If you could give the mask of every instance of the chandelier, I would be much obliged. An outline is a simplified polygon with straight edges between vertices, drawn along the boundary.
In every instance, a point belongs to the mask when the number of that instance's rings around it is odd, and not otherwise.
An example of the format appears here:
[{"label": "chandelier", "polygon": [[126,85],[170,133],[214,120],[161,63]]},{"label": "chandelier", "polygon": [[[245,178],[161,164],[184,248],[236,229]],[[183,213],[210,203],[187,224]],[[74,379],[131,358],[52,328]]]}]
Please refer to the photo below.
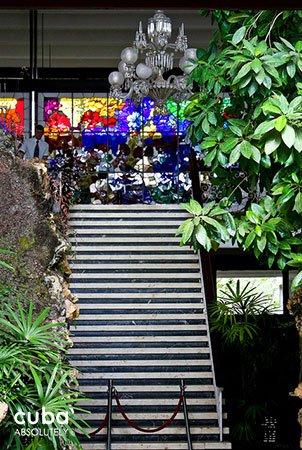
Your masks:
[{"label": "chandelier", "polygon": [[[188,47],[187,38],[184,32],[184,23],[180,26],[178,35],[174,43],[168,43],[172,33],[171,20],[159,9],[148,21],[147,37],[143,30],[142,22],[140,22],[132,47],[127,47],[121,51],[121,60],[118,65],[118,71],[111,72],[108,78],[110,85],[110,95],[115,98],[123,100],[129,98],[137,105],[141,103],[144,97],[149,97],[153,99],[158,113],[166,114],[165,106],[167,99],[172,98],[178,103],[188,98],[192,93],[192,85],[189,81],[189,75],[196,65],[196,49]],[[181,76],[167,73],[173,69],[175,53],[182,53],[179,62],[179,67],[182,71]]]}]

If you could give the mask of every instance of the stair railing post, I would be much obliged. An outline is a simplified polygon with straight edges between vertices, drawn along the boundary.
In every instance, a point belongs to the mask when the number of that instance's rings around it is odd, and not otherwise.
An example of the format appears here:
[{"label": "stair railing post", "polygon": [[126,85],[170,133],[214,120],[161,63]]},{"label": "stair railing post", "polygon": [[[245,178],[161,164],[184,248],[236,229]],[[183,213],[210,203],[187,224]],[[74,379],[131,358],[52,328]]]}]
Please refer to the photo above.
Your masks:
[{"label": "stair railing post", "polygon": [[107,441],[106,450],[111,450],[111,436],[112,416],[112,398],[113,384],[112,380],[109,380],[108,383],[108,391],[107,395],[108,409],[108,416],[107,435]]},{"label": "stair railing post", "polygon": [[193,450],[192,443],[191,435],[190,430],[189,419],[188,415],[186,399],[185,390],[185,385],[184,380],[181,380],[180,385],[181,393],[183,397],[183,409],[185,422],[186,432],[187,436],[188,450]]},{"label": "stair railing post", "polygon": [[219,436],[220,442],[224,441],[223,440],[223,405],[222,394],[223,388],[216,386],[217,406],[218,412],[217,410],[218,416]]}]

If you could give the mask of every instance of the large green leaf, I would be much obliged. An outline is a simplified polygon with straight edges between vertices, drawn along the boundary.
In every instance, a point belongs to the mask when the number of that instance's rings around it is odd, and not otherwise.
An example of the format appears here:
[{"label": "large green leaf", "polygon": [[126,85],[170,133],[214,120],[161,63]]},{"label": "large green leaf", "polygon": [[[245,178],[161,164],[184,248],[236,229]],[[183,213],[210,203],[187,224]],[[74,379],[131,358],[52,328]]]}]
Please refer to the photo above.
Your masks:
[{"label": "large green leaf", "polygon": [[286,66],[286,70],[290,78],[293,78],[295,76],[296,72],[296,64],[295,66],[294,62],[290,61]]},{"label": "large green leaf", "polygon": [[205,165],[209,166],[213,160],[216,156],[217,152],[217,148],[216,150],[215,148],[209,152],[206,156],[204,160]]},{"label": "large green leaf", "polygon": [[230,236],[225,226],[220,224],[217,220],[207,216],[203,216],[202,218],[204,222],[205,222],[213,226],[218,232],[222,240],[225,241],[229,240]]},{"label": "large green leaf", "polygon": [[240,157],[241,152],[241,148],[239,143],[232,151],[230,155],[230,164],[232,165],[236,163]]},{"label": "large green leaf", "polygon": [[302,285],[302,269],[293,279],[291,285],[291,290],[295,290],[296,289]]},{"label": "large green leaf", "polygon": [[[187,219],[183,222],[181,224],[178,228],[175,234],[177,236],[183,233],[184,229],[190,221],[192,221],[191,217],[190,219]],[[186,205],[187,206],[186,204],[182,204],[182,206],[186,209],[188,209],[184,206]]]},{"label": "large green leaf", "polygon": [[260,86],[263,83],[266,76],[266,75],[263,69],[262,69],[256,74],[255,79]]},{"label": "large green leaf", "polygon": [[260,252],[263,252],[265,248],[267,243],[267,239],[265,235],[263,235],[259,240],[258,238],[256,244]]},{"label": "large green leaf", "polygon": [[254,224],[259,224],[260,218],[260,216],[256,213],[253,211],[249,210],[246,212],[246,216],[248,220]]},{"label": "large green leaf", "polygon": [[193,220],[189,220],[191,221],[187,222],[183,229],[182,235],[182,239],[181,240],[184,245],[191,237],[194,229],[194,227]]},{"label": "large green leaf", "polygon": [[209,138],[211,139],[207,138],[203,140],[199,145],[199,147],[201,150],[209,148],[216,146],[217,142],[216,140]]},{"label": "large green leaf", "polygon": [[192,199],[190,199],[190,205],[189,203],[192,213],[192,214],[199,215],[200,215],[202,211],[202,207],[201,206],[196,200]]},{"label": "large green leaf", "polygon": [[263,81],[263,84],[267,89],[271,89],[272,85],[272,79],[267,75],[266,75]]},{"label": "large green leaf", "polygon": [[266,113],[271,113],[280,115],[281,114],[281,110],[277,106],[273,105],[266,101],[262,107],[263,112]]},{"label": "large green leaf", "polygon": [[196,227],[195,232],[195,236],[197,240],[201,245],[203,247],[208,251],[212,250],[211,249],[211,242],[207,234],[207,232],[204,226],[200,224]]},{"label": "large green leaf", "polygon": [[252,148],[252,156],[251,154],[252,159],[258,163],[260,163],[261,158],[261,154],[259,150],[256,146],[253,145]]},{"label": "large green leaf", "polygon": [[294,128],[289,125],[286,125],[281,134],[282,139],[285,144],[288,148],[290,148],[294,145],[295,139],[295,132]]},{"label": "large green leaf", "polygon": [[233,84],[235,84],[237,83],[251,71],[251,63],[249,62],[245,64],[241,67],[241,68],[236,76],[233,81]]},{"label": "large green leaf", "polygon": [[235,137],[232,137],[225,140],[225,141],[221,143],[220,148],[221,151],[227,153],[228,153],[235,148],[239,141],[239,139]]},{"label": "large green leaf", "polygon": [[196,201],[192,199],[191,199],[189,204],[185,203],[181,203],[181,207],[182,205],[190,214],[197,215],[201,214],[202,209],[200,204]]},{"label": "large green leaf", "polygon": [[296,128],[295,131],[295,138],[294,147],[299,153],[302,152],[302,129],[300,128]]},{"label": "large green leaf", "polygon": [[242,136],[242,130],[239,126],[229,123],[229,129],[236,135],[240,137]]},{"label": "large green leaf", "polygon": [[295,199],[294,208],[295,211],[296,209],[297,213],[302,213],[302,192],[300,192],[296,195]]},{"label": "large green leaf", "polygon": [[244,140],[238,145],[240,145],[240,149],[241,153],[244,157],[248,159],[252,156],[253,150],[252,146],[249,141]]},{"label": "large green leaf", "polygon": [[249,233],[244,243],[245,250],[249,248],[256,237],[256,235],[254,231],[253,231]]},{"label": "large green leaf", "polygon": [[252,70],[256,73],[257,73],[261,70],[262,66],[262,65],[261,61],[257,58],[256,58],[252,61],[251,66]]},{"label": "large green leaf", "polygon": [[276,134],[265,141],[265,144],[264,149],[266,154],[268,155],[275,151],[280,145],[281,143],[281,137]]},{"label": "large green leaf", "polygon": [[263,207],[261,205],[254,203],[252,203],[251,206],[251,210],[260,217],[265,215],[265,211]]},{"label": "large green leaf", "polygon": [[242,26],[235,32],[232,38],[232,42],[235,46],[236,45],[242,41],[245,35],[246,31],[246,27],[244,26]]},{"label": "large green leaf", "polygon": [[253,80],[248,87],[248,92],[250,96],[253,96],[257,90],[258,88],[258,84]]},{"label": "large green leaf", "polygon": [[283,130],[287,123],[287,120],[285,116],[284,115],[280,115],[275,121],[275,129],[280,132]]},{"label": "large green leaf", "polygon": [[262,122],[256,129],[254,134],[257,135],[261,135],[266,133],[270,131],[274,128],[275,124],[275,120],[273,118],[273,120]]}]

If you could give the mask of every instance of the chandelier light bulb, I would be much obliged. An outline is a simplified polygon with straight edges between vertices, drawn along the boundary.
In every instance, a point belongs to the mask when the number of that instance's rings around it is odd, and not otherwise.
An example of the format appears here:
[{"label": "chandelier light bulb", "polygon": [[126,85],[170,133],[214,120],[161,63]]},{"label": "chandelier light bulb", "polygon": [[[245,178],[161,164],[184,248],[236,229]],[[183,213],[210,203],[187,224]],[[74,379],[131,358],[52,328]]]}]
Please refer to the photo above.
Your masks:
[{"label": "chandelier light bulb", "polygon": [[117,71],[114,71],[110,73],[108,79],[109,83],[113,86],[117,86],[118,87],[122,86],[123,82],[124,82],[124,78],[123,74]]},{"label": "chandelier light bulb", "polygon": [[197,49],[195,48],[188,48],[184,53],[184,57],[187,59],[192,59],[196,61],[198,60],[197,55]]},{"label": "chandelier light bulb", "polygon": [[129,64],[135,64],[138,58],[138,50],[132,47],[127,47],[121,51],[121,59],[124,63]]},{"label": "chandelier light bulb", "polygon": [[139,63],[136,68],[136,73],[138,77],[145,80],[152,76],[153,72],[152,68],[143,63]]},{"label": "chandelier light bulb", "polygon": [[120,73],[121,72],[123,74],[125,74],[126,70],[126,63],[124,61],[120,61],[118,65],[118,69]]},{"label": "chandelier light bulb", "polygon": [[179,66],[182,71],[186,74],[189,75],[193,70],[196,66],[196,65],[189,61],[188,60],[184,55],[179,61]]}]

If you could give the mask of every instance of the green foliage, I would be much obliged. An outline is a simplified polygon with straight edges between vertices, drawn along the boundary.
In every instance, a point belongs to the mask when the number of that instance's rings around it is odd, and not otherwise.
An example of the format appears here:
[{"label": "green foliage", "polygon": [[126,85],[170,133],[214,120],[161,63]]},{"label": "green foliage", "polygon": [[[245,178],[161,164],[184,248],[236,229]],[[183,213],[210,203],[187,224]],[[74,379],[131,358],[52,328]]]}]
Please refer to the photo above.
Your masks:
[{"label": "green foliage", "polygon": [[248,345],[257,335],[260,329],[259,324],[260,313],[269,312],[270,308],[267,304],[267,300],[263,295],[258,293],[255,288],[249,288],[249,282],[245,287],[241,289],[239,279],[237,281],[235,290],[228,282],[226,288],[214,303],[209,305],[211,330],[219,333],[224,341],[231,344]]},{"label": "green foliage", "polygon": [[235,223],[231,214],[224,208],[218,205],[214,206],[215,202],[211,202],[203,207],[195,200],[191,199],[189,204],[183,204],[183,207],[195,217],[188,219],[181,224],[176,233],[176,235],[182,235],[180,245],[182,246],[189,242],[192,247],[196,250],[202,246],[208,251],[212,248],[217,248],[220,242],[228,242],[235,233]]},{"label": "green foliage", "polygon": [[268,411],[265,407],[260,404],[251,404],[244,399],[239,399],[235,404],[236,412],[238,416],[238,420],[234,426],[232,430],[232,436],[240,442],[246,442],[252,444],[256,443],[262,445],[256,440],[255,431],[255,424],[263,422],[265,416],[269,415]]},{"label": "green foliage", "polygon": [[[221,206],[221,198],[227,199],[224,212],[220,219],[228,218],[227,211],[231,214],[236,225],[236,235],[229,234],[243,250],[253,250],[255,255],[269,266],[284,269],[292,258],[291,254],[302,253],[302,86],[302,34],[300,26],[302,11],[244,11],[202,11],[202,15],[211,14],[218,27],[207,50],[197,50],[198,64],[189,76],[198,86],[200,91],[191,97],[184,113],[190,121],[187,135],[193,145],[199,145],[205,165],[216,174],[212,181],[220,193],[220,198],[211,203],[206,215],[211,217],[211,210]],[[181,243],[189,242],[196,249],[200,245],[209,251],[225,240],[226,234],[218,231],[211,236],[208,228],[202,229],[188,220]],[[295,280],[294,287],[302,285],[302,271]],[[230,98],[229,104],[222,103],[225,96]],[[204,221],[199,222],[204,228]]]},{"label": "green foliage", "polygon": [[[16,310],[6,304],[0,312],[0,400],[7,403],[9,410],[7,416],[1,424],[0,439],[5,448],[15,450],[61,449],[72,443],[77,448],[81,448],[74,430],[79,429],[83,432],[82,426],[75,419],[76,411],[83,411],[74,405],[79,399],[79,392],[73,388],[77,383],[71,372],[71,368],[63,360],[65,350],[60,344],[62,335],[55,329],[63,324],[46,324],[45,320],[49,309],[44,310],[37,318],[33,318],[33,307],[31,303],[27,309],[18,301]],[[43,424],[40,417],[37,424],[18,425],[14,420],[14,414],[22,410],[26,415],[29,411],[35,418],[35,412],[40,411],[44,407],[47,412],[56,414],[60,412],[68,412],[69,422],[63,425],[56,420],[53,424]],[[27,429],[40,428],[42,437],[22,437],[19,432],[22,427]],[[56,434],[53,430],[58,430],[60,434]]]},{"label": "green foliage", "polygon": [[258,204],[252,203],[245,209],[245,214],[236,219],[237,224],[236,235],[236,240],[244,250],[248,250],[252,248],[254,253],[257,258],[267,261],[268,266],[271,267],[275,261],[282,270],[285,267],[290,256],[291,246],[294,240],[291,235],[291,229],[289,223],[284,218],[280,217],[278,208],[271,197],[265,196]]},{"label": "green foliage", "polygon": [[[0,266],[13,270],[14,270],[13,266],[12,266],[4,261],[0,260]],[[3,249],[0,249],[0,253],[7,254],[13,254],[14,252],[7,250]]]}]

